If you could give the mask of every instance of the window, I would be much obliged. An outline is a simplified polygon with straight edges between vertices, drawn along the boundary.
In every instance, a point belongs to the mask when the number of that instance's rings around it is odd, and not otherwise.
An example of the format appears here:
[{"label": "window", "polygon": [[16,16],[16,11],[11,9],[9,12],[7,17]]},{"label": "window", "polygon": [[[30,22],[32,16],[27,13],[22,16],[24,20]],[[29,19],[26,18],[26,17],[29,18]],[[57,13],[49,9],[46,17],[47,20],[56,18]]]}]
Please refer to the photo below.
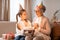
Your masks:
[{"label": "window", "polygon": [[10,0],[10,22],[16,21],[16,14],[18,13],[19,9],[19,5],[21,4],[24,9],[24,0]]}]

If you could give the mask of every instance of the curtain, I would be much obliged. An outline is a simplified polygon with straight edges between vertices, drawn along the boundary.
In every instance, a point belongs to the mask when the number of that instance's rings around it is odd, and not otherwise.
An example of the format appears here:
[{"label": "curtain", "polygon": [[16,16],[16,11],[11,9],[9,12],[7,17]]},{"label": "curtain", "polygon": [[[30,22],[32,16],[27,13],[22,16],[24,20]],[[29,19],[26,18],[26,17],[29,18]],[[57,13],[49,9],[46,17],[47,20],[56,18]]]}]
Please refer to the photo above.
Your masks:
[{"label": "curtain", "polygon": [[8,21],[9,19],[9,14],[10,8],[9,10],[10,1],[8,0],[2,0],[1,3],[1,8],[3,9],[0,9],[1,11],[0,15],[1,13],[0,20],[1,21]]},{"label": "curtain", "polygon": [[31,0],[25,0],[24,3],[25,8],[27,12],[28,18],[31,22],[32,20],[32,15],[31,4]]},{"label": "curtain", "polygon": [[2,0],[0,0],[0,20],[1,22],[1,18],[2,8]]}]

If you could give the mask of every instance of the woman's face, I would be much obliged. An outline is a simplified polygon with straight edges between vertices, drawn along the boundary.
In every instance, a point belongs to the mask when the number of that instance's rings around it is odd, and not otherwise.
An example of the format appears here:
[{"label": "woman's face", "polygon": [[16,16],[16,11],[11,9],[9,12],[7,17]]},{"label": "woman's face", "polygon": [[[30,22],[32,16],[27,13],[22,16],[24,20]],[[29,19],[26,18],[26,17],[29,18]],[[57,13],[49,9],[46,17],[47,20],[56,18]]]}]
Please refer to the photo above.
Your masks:
[{"label": "woman's face", "polygon": [[21,16],[22,19],[27,19],[27,16],[26,11],[24,11]]},{"label": "woman's face", "polygon": [[38,10],[35,11],[37,16],[39,17],[43,15],[42,11]]}]

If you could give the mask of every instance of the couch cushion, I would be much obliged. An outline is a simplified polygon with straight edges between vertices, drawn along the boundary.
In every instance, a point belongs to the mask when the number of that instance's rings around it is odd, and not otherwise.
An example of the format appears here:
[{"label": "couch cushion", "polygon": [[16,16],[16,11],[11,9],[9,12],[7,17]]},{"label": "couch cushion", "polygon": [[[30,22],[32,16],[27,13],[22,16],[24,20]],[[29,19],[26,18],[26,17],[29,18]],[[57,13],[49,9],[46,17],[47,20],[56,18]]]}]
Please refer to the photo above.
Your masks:
[{"label": "couch cushion", "polygon": [[0,36],[1,38],[2,34],[5,34],[11,32],[16,33],[15,29],[16,31],[16,22],[12,22],[6,21],[0,21]]}]

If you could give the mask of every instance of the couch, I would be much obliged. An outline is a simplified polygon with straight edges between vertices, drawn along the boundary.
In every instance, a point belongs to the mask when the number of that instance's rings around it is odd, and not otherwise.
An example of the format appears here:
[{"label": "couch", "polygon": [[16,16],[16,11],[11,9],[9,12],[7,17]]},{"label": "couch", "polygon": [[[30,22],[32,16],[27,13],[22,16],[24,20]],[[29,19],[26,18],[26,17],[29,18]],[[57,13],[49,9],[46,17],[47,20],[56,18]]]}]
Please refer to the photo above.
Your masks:
[{"label": "couch", "polygon": [[6,21],[0,21],[0,36],[1,38],[3,33],[4,34],[11,32],[16,33],[15,29],[16,31],[16,22],[12,22]]}]

